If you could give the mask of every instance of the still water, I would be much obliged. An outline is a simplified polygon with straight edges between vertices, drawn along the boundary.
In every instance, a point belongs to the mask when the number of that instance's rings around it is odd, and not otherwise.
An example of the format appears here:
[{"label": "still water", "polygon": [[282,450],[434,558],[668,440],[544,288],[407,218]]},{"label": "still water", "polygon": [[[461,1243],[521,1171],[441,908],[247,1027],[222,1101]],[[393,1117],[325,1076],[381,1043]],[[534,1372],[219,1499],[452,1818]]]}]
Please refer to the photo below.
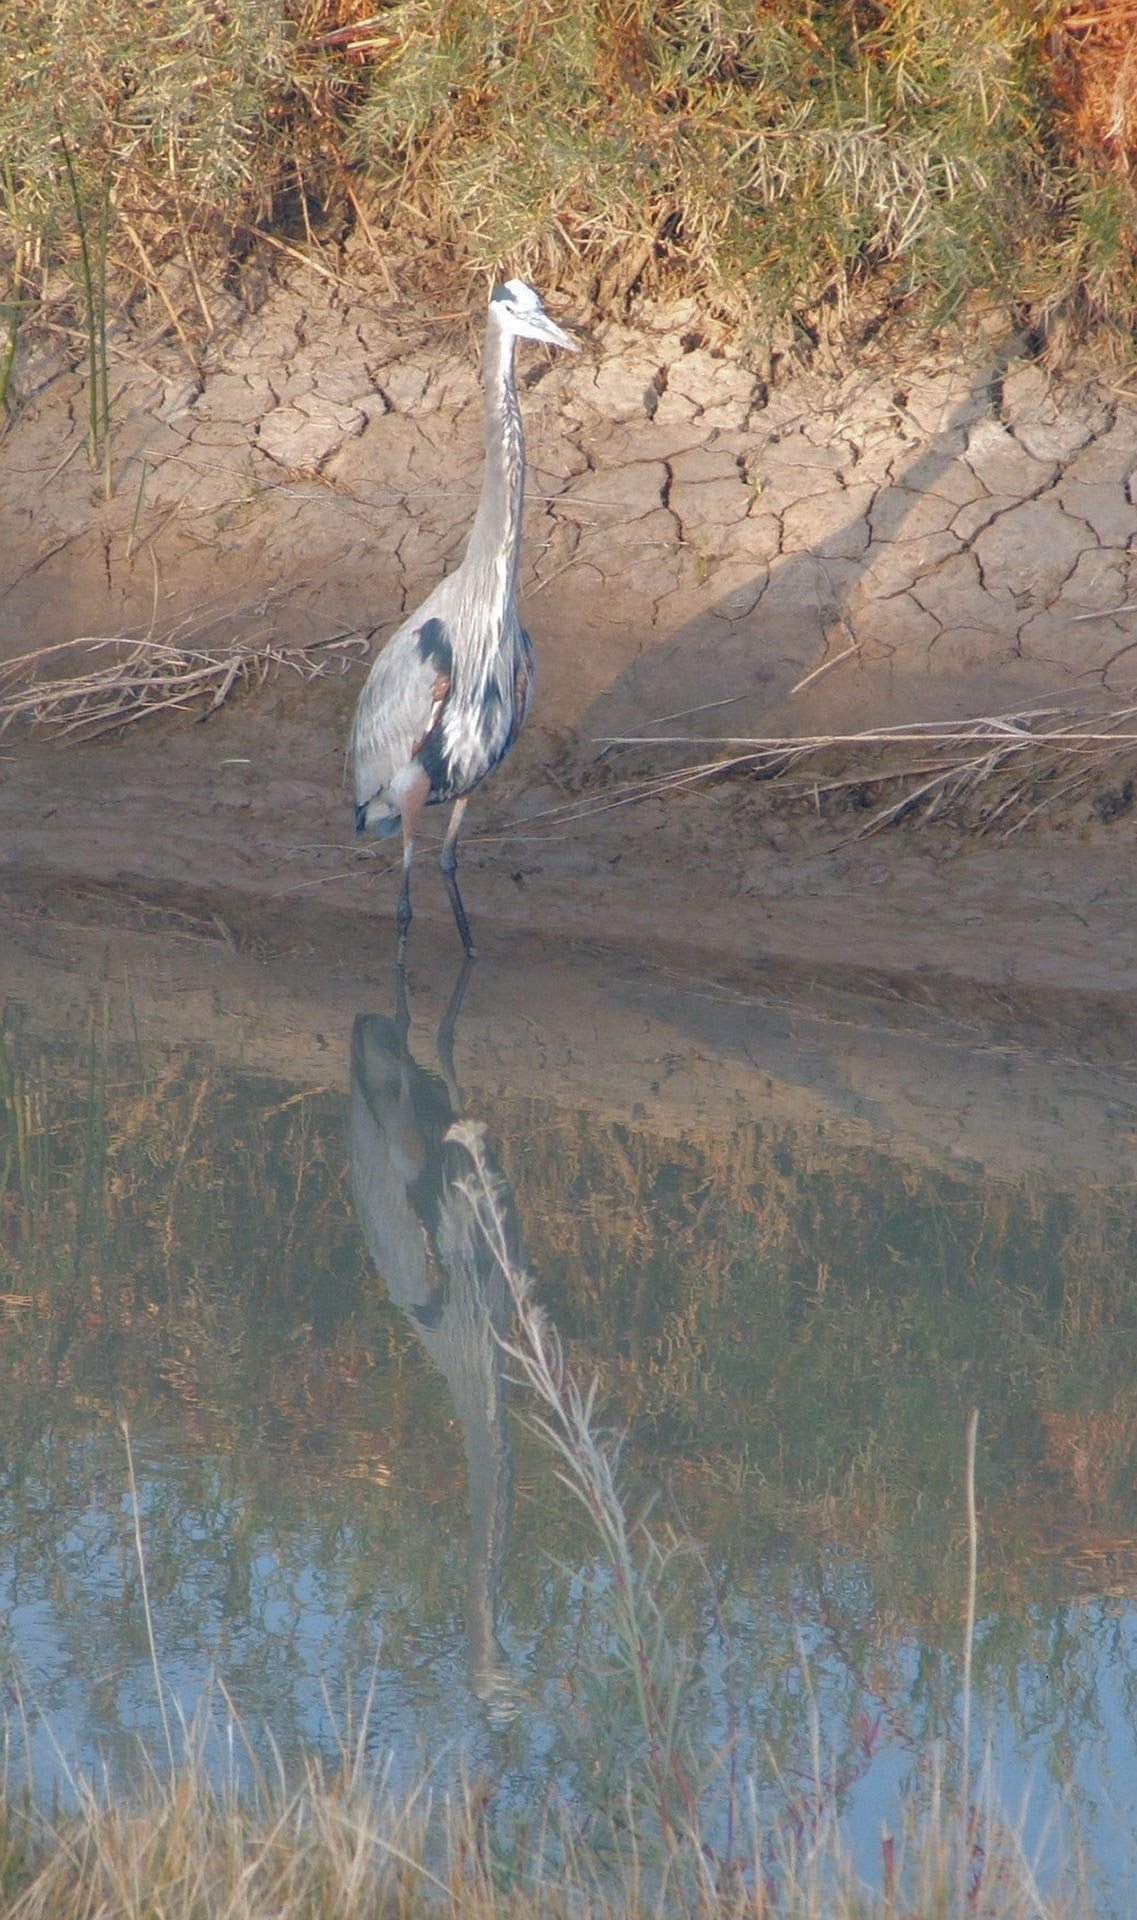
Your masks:
[{"label": "still water", "polygon": [[327,1751],[357,1729],[398,1781],[477,1774],[506,1824],[557,1802],[593,1830],[618,1802],[641,1735],[613,1641],[610,1570],[502,1352],[513,1303],[471,1194],[471,1150],[484,1156],[509,1252],[527,1270],[581,1380],[597,1379],[602,1423],[625,1431],[622,1485],[661,1543],[683,1543],[659,1574],[683,1695],[683,1739],[705,1782],[706,1830],[725,1849],[744,1802],[799,1832],[837,1815],[867,1879],[879,1879],[882,1825],[957,1761],[968,1566],[963,1435],[978,1408],[979,1576],[971,1754],[1046,1879],[1075,1838],[1089,1851],[1103,1906],[1132,1912],[1137,1785],[1137,1037],[1116,1007],[926,990],[916,1003],[883,980],[697,980],[583,954],[573,976],[527,1000],[525,971],[475,970],[460,1007],[433,981],[398,1019],[394,989],[317,1034],[321,1071],[248,1066],[222,1013],[188,1037],[129,992],[104,984],[55,1020],[30,985],[6,1007],[0,1094],[0,1701],[43,1794],[63,1793],[76,1769],[124,1784],[164,1741],[137,1548],[130,1462],[163,1698],[175,1725],[201,1717],[210,1764],[239,1777],[257,1755]]}]

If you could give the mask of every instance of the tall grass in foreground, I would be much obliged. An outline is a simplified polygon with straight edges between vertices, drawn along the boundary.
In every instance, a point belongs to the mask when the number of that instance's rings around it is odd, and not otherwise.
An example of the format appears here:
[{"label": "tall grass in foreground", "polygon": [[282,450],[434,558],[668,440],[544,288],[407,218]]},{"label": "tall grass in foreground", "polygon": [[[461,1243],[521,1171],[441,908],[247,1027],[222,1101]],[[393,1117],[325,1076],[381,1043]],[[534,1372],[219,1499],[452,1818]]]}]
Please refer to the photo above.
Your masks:
[{"label": "tall grass in foreground", "polygon": [[[935,1793],[919,1826],[884,1840],[882,1886],[875,1894],[860,1885],[833,1823],[806,1849],[787,1833],[767,1835],[762,1876],[749,1882],[741,1872],[720,1889],[707,1880],[698,1898],[658,1879],[636,1855],[634,1834],[620,1872],[599,1871],[588,1846],[551,1822],[524,1854],[505,1860],[492,1840],[483,1790],[476,1781],[444,1798],[424,1787],[410,1797],[390,1790],[382,1767],[367,1758],[362,1726],[332,1768],[310,1758],[297,1781],[263,1771],[251,1791],[217,1784],[206,1739],[192,1748],[173,1779],[150,1771],[129,1801],[111,1801],[88,1782],[75,1780],[76,1812],[39,1821],[26,1800],[10,1792],[0,1806],[0,1907],[7,1920],[156,1920],[417,1920],[417,1916],[462,1915],[464,1920],[547,1920],[547,1916],[592,1915],[631,1920],[672,1914],[730,1916],[732,1920],[1009,1920],[1074,1920],[1090,1911],[1082,1901],[1053,1899],[1038,1890],[1030,1865],[989,1804],[976,1806],[973,1827],[977,1862],[958,1904],[952,1890],[953,1825]],[[240,1729],[231,1724],[216,1731],[240,1740]]]},{"label": "tall grass in foreground", "polygon": [[[814,1781],[794,1816],[775,1821],[724,1752],[697,1752],[687,1733],[686,1705],[701,1682],[697,1666],[668,1616],[669,1572],[676,1554],[695,1552],[630,1514],[620,1475],[620,1441],[598,1427],[595,1392],[576,1381],[556,1333],[509,1255],[500,1191],[477,1124],[459,1121],[454,1130],[471,1158],[470,1197],[514,1295],[517,1329],[507,1353],[536,1405],[533,1424],[553,1450],[561,1478],[589,1516],[607,1566],[608,1633],[588,1728],[597,1775],[608,1769],[609,1822],[566,1805],[517,1824],[497,1817],[493,1784],[478,1778],[445,1793],[425,1779],[412,1794],[396,1793],[368,1744],[370,1699],[344,1729],[332,1764],[310,1755],[292,1774],[280,1762],[264,1766],[232,1713],[168,1728],[162,1765],[146,1761],[134,1791],[116,1798],[56,1757],[74,1808],[49,1817],[19,1784],[19,1737],[0,1733],[0,1909],[6,1920],[155,1920],[320,1920],[445,1914],[542,1920],[548,1915],[719,1915],[758,1920],[1067,1920],[1091,1911],[1086,1896],[1041,1893],[1017,1831],[1001,1817],[985,1771],[970,1784],[966,1731],[953,1763],[929,1753],[920,1794],[905,1810],[897,1835],[882,1835],[877,1890],[862,1886],[842,1834],[836,1799],[815,1734]],[[165,1723],[161,1653],[149,1611],[137,1495],[133,1500],[143,1606]],[[974,1628],[976,1526],[972,1518],[966,1658]],[[974,1427],[968,1435],[968,1508],[973,1516]],[[626,1757],[618,1780],[609,1762],[612,1747]],[[616,1723],[630,1710],[639,1738]]]}]

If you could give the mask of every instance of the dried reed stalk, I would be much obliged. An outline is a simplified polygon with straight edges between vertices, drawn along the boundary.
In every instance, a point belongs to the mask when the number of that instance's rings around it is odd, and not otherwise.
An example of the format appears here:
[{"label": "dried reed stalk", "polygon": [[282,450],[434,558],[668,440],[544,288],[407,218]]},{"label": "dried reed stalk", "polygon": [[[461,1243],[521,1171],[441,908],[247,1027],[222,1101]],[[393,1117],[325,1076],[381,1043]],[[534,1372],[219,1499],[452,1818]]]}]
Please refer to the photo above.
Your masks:
[{"label": "dried reed stalk", "polygon": [[[0,664],[0,735],[17,719],[41,732],[87,740],[163,713],[188,710],[203,718],[223,705],[237,687],[262,685],[271,673],[286,667],[308,681],[367,658],[369,643],[363,635],[352,632],[315,640],[299,647],[247,641],[211,648],[182,645],[167,641],[121,637],[82,637],[25,653]],[[83,663],[80,671],[63,672],[73,661]]]},{"label": "dried reed stalk", "polygon": [[[714,757],[637,781],[619,793],[562,811],[593,811],[741,771],[762,777],[787,776],[825,755],[871,753],[878,763],[868,770],[863,763],[826,781],[808,774],[804,790],[816,798],[854,789],[899,784],[904,790],[865,821],[854,837],[862,838],[919,809],[930,820],[947,805],[960,803],[997,774],[1014,773],[1016,781],[983,825],[990,827],[1013,811],[1042,780],[1070,767],[1072,778],[1029,810],[1004,832],[1016,833],[1033,815],[1087,780],[1106,756],[1137,755],[1137,706],[1129,705],[1103,713],[1071,713],[1069,708],[1047,707],[956,722],[921,722],[843,734],[776,737],[725,737],[711,742],[688,735],[612,736],[597,742],[607,747],[676,749],[714,746]],[[912,748],[930,750],[930,757],[910,758]]]}]

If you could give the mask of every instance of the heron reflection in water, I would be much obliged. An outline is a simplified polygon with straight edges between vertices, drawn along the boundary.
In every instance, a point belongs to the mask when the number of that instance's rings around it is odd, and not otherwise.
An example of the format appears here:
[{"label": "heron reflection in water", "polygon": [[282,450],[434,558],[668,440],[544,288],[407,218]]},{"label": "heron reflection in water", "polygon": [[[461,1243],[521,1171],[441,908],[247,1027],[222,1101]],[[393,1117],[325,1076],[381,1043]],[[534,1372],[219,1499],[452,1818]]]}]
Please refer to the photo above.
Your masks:
[{"label": "heron reflection in water", "polygon": [[[497,1614],[512,1504],[512,1461],[506,1419],[502,1340],[508,1333],[513,1308],[508,1283],[487,1239],[471,1179],[474,1169],[453,1062],[454,1030],[472,967],[465,961],[435,1043],[442,1074],[419,1067],[410,1051],[410,1024],[403,973],[398,974],[396,1017],[361,1013],[354,1020],[351,1049],[350,1176],[354,1202],[371,1259],[385,1282],[391,1300],[405,1312],[434,1362],[446,1377],[464,1435],[471,1519],[468,1571],[468,1626],[472,1685],[497,1718],[507,1718],[516,1708],[517,1692],[497,1636]],[[511,1261],[524,1265],[522,1242],[511,1190],[483,1139],[478,1139],[491,1179]]]}]

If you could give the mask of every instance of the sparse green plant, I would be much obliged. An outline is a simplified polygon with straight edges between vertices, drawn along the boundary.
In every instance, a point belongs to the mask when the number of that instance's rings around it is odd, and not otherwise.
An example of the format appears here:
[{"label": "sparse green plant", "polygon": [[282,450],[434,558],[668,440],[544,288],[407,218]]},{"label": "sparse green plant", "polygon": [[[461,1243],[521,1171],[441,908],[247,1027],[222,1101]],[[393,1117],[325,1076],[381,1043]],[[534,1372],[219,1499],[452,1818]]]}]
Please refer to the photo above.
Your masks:
[{"label": "sparse green plant", "polygon": [[29,305],[25,291],[25,278],[28,261],[28,244],[25,236],[16,237],[18,231],[16,186],[10,157],[6,156],[0,161],[0,177],[3,187],[3,203],[14,238],[9,276],[10,292],[6,302],[0,302],[0,312],[6,316],[7,337],[0,351],[0,412],[6,407],[23,315]]},{"label": "sparse green plant", "polygon": [[[378,184],[388,220],[406,203],[462,258],[485,271],[506,257],[570,278],[583,266],[602,305],[664,275],[693,282],[772,321],[830,299],[841,306],[854,279],[871,272],[926,311],[952,312],[976,293],[1046,302],[1068,292],[1070,260],[1060,258],[1078,160],[1056,140],[1055,107],[1034,11],[1011,0],[913,0],[901,7],[634,5],[554,0],[538,14],[519,0],[461,0],[442,15],[433,0],[404,0],[383,15],[390,39],[350,128],[349,144]],[[1103,284],[1133,257],[1121,225],[1100,223],[1083,240]],[[1114,198],[1132,203],[1131,189],[1115,182]]]},{"label": "sparse green plant", "polygon": [[43,1136],[37,1136],[31,1112],[31,1102],[25,1080],[11,1061],[4,1025],[0,1022],[0,1105],[5,1119],[3,1160],[0,1164],[0,1193],[12,1190],[18,1195],[21,1221],[28,1226],[37,1212],[37,1186],[42,1185],[33,1177],[33,1154],[44,1145]]},{"label": "sparse green plant", "polygon": [[152,303],[190,349],[193,333],[213,330],[212,288],[231,253],[241,254],[260,221],[293,197],[319,194],[339,165],[330,112],[337,83],[346,80],[342,59],[309,45],[313,0],[246,0],[230,9],[197,0],[81,0],[63,12],[41,0],[30,0],[0,22],[0,152],[4,157],[4,193],[0,211],[0,258],[12,293],[4,304],[22,314],[35,298],[66,326],[69,306],[82,318],[90,375],[90,434],[105,441],[108,410],[108,291],[113,281],[117,308],[127,315],[138,300]]},{"label": "sparse green plant", "polygon": [[1064,319],[1100,321],[1127,335],[1137,323],[1137,198],[1130,168],[1080,134],[1067,106],[1049,26],[1025,0],[909,0],[891,7],[686,0],[400,0],[365,19],[345,0],[253,0],[222,10],[198,0],[80,0],[65,12],[30,0],[0,30],[0,144],[7,176],[0,239],[15,308],[28,296],[33,268],[39,296],[55,301],[83,246],[74,207],[89,209],[89,241],[106,226],[103,256],[129,307],[139,293],[187,344],[215,327],[218,285],[261,240],[288,253],[281,226],[311,254],[323,234],[354,226],[370,245],[471,277],[512,265],[585,290],[600,310],[620,310],[637,288],[695,287],[729,316],[810,335],[822,309],[843,315],[852,290],[871,283],[876,306],[942,316],[975,300],[1002,302],[1041,331]]},{"label": "sparse green plant", "polygon": [[104,471],[104,491],[108,500],[111,496],[110,411],[107,348],[107,249],[111,202],[109,176],[103,179],[96,229],[91,231],[71,151],[61,125],[57,132],[74,214],[79,243],[89,371],[88,392],[88,455],[91,468],[98,467],[101,452]]}]

